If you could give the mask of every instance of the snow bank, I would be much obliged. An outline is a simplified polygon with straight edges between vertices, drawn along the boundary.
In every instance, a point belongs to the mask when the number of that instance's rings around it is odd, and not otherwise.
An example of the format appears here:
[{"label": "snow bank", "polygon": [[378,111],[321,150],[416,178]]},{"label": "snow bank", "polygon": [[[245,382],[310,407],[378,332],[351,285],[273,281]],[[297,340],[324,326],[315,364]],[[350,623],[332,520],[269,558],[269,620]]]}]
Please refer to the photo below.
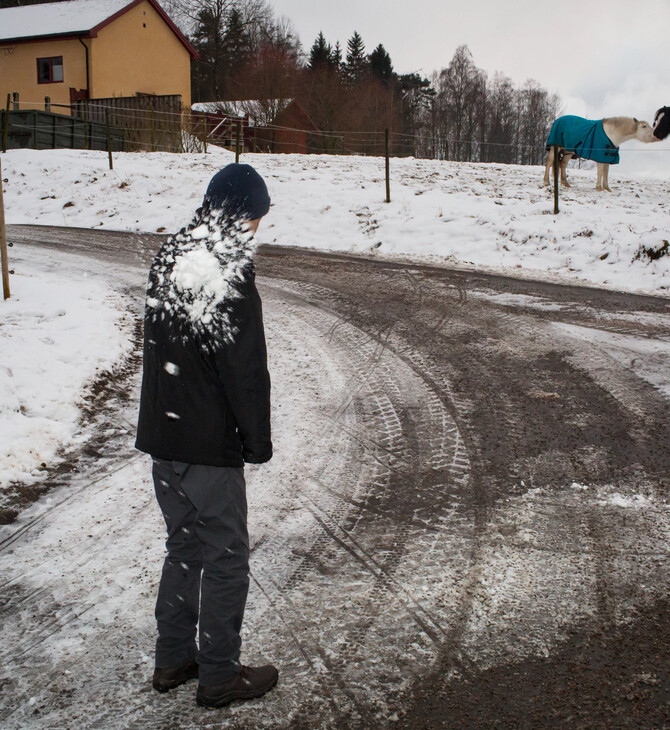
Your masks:
[{"label": "snow bank", "polygon": [[123,299],[98,280],[87,279],[84,274],[69,271],[66,280],[61,273],[50,273],[42,270],[32,275],[17,274],[12,277],[12,297],[0,305],[0,488],[14,481],[33,483],[38,479],[44,466],[50,465],[60,446],[72,443],[80,416],[77,404],[85,385],[98,371],[111,368],[129,346],[129,322],[124,313],[126,307]]},{"label": "snow bank", "polygon": [[[258,242],[389,256],[401,256],[539,278],[586,283],[629,291],[668,294],[670,285],[670,254],[653,259],[653,251],[663,252],[670,235],[668,212],[670,184],[649,179],[624,179],[615,166],[610,173],[612,194],[595,192],[595,170],[570,170],[571,190],[561,192],[561,213],[554,217],[552,192],[540,186],[544,169],[530,166],[458,163],[408,159],[392,159],[391,204],[384,203],[384,160],[368,157],[249,154],[243,158],[265,176],[274,205],[258,232]],[[186,224],[201,201],[211,175],[235,158],[227,151],[211,147],[209,154],[125,153],[115,154],[115,171],[108,171],[106,152],[13,150],[3,157],[8,222],[95,227],[135,231],[174,232]]]}]

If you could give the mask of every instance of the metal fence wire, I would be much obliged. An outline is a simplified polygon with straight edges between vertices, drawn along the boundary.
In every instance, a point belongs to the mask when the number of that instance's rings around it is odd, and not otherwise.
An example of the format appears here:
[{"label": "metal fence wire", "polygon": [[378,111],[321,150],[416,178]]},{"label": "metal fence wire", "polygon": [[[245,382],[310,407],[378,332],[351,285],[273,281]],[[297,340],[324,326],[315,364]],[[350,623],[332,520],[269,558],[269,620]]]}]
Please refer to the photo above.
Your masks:
[{"label": "metal fence wire", "polygon": [[[3,133],[3,149],[26,148],[42,149],[71,148],[133,152],[137,151],[194,152],[206,151],[209,144],[237,149],[237,131],[240,127],[240,152],[302,152],[306,153],[381,156],[386,154],[385,129],[369,130],[319,130],[276,124],[253,125],[248,118],[217,116],[181,107],[181,96],[140,96],[76,101],[71,105],[48,104],[48,109],[58,109],[61,113],[38,110],[40,102],[20,102],[24,109],[0,111],[0,129]],[[455,161],[543,164],[546,151],[544,140],[536,144],[517,142],[493,142],[456,138],[427,128],[412,134],[390,130],[388,143],[391,155]],[[647,149],[632,149],[628,152],[643,152]]]}]

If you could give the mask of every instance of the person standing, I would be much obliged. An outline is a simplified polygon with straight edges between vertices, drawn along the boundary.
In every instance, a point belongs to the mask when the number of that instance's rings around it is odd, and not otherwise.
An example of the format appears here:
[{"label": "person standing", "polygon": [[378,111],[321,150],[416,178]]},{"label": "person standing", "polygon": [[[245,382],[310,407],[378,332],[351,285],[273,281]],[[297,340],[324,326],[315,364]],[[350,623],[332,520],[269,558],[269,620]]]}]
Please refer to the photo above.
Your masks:
[{"label": "person standing", "polygon": [[229,164],[211,179],[202,204],[191,223],[163,244],[150,269],[145,313],[143,374],[136,448],[152,456],[155,493],[167,527],[166,553],[155,610],[158,631],[153,688],[162,693],[198,677],[197,704],[207,707],[220,707],[239,699],[250,699],[264,694],[278,682],[275,666],[247,667],[240,664],[240,634],[249,584],[249,553],[244,463],[261,464],[271,460],[270,389],[261,301],[254,282],[253,235],[271,205],[264,179],[249,165]]}]

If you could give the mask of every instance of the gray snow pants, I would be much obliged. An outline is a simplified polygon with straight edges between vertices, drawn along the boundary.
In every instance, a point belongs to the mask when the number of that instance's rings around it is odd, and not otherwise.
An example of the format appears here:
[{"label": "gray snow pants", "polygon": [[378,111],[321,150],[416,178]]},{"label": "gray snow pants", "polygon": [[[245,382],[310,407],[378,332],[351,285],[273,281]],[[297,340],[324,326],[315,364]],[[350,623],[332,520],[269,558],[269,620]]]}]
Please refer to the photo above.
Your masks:
[{"label": "gray snow pants", "polygon": [[[166,522],[168,536],[166,542],[168,554],[164,563],[155,612],[158,630],[155,663],[156,667],[178,667],[196,658],[199,665],[199,683],[206,686],[224,682],[240,670],[240,634],[249,584],[249,560],[246,491],[243,469],[197,465],[154,459],[153,474],[156,496]],[[199,651],[196,645],[196,627],[199,623]]]}]

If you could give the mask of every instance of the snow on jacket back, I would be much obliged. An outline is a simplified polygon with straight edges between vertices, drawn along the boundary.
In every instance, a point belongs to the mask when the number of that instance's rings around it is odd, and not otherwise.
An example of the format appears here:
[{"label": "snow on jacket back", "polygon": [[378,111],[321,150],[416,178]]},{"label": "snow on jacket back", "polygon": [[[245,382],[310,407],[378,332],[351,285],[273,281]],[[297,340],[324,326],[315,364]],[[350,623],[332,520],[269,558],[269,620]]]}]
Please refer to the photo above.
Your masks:
[{"label": "snow on jacket back", "polygon": [[158,458],[215,466],[241,467],[245,463],[264,463],[272,457],[270,422],[270,384],[260,298],[256,289],[252,257],[254,246],[253,237],[244,224],[225,217],[222,211],[199,209],[191,225],[166,241],[158,252],[150,270],[144,324],[144,365],[136,448]]}]

